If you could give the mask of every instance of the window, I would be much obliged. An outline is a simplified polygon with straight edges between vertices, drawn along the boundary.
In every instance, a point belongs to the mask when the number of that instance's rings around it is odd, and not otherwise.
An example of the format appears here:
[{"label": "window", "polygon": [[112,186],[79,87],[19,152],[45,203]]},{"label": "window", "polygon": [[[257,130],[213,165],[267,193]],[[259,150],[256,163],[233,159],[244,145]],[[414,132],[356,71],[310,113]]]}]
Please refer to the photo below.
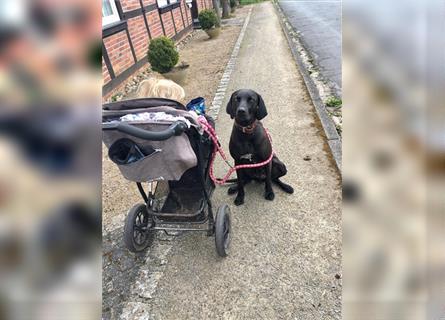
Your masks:
[{"label": "window", "polygon": [[158,7],[161,8],[165,7],[171,4],[177,3],[179,1],[177,0],[157,0]]},{"label": "window", "polygon": [[168,0],[157,0],[158,7],[160,8],[164,7],[168,5]]},{"label": "window", "polygon": [[102,0],[102,26],[105,26],[114,22],[116,22],[120,20],[119,14],[117,10],[116,5],[114,0]]},{"label": "window", "polygon": [[19,29],[26,25],[27,25],[27,13],[28,5],[32,5],[24,1],[0,1],[0,29],[3,31],[8,31],[11,29]]}]

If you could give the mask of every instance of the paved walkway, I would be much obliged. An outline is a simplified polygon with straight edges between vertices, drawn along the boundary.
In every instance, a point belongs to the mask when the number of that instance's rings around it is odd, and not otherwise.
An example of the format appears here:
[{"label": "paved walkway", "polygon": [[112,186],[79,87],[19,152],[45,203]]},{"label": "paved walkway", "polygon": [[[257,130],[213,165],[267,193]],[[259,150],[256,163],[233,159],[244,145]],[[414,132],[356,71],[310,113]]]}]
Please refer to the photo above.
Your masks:
[{"label": "paved walkway", "polygon": [[[289,173],[283,180],[295,187],[294,195],[285,194],[275,186],[276,199],[272,202],[263,199],[264,186],[253,183],[246,187],[245,205],[238,207],[233,205],[234,196],[227,196],[227,187],[217,187],[212,198],[215,208],[227,202],[232,208],[233,237],[230,256],[222,260],[216,255],[214,240],[201,233],[188,233],[174,238],[159,233],[152,248],[138,255],[129,254],[122,244],[123,215],[116,215],[106,227],[108,231],[104,233],[104,271],[103,275],[104,319],[140,320],[145,319],[172,320],[195,319],[341,319],[341,245],[341,202],[340,179],[331,159],[326,142],[320,134],[312,106],[302,79],[292,57],[274,9],[270,1],[253,6],[252,13],[227,90],[228,94],[239,88],[251,88],[258,91],[265,100],[269,113],[264,122],[271,132],[274,147],[278,155],[287,165]],[[228,95],[224,99],[217,122],[217,130],[223,146],[227,149],[232,123],[225,111]],[[216,170],[220,177],[225,171],[224,162],[220,161]],[[307,156],[311,157],[309,161],[302,160]]]},{"label": "paved walkway", "polygon": [[310,52],[314,59],[315,64],[319,66],[322,74],[325,78],[333,83],[337,93],[341,93],[341,78],[342,74],[341,51],[341,1],[335,0],[279,0],[279,4],[295,30],[300,32],[300,36],[306,48]]},{"label": "paved walkway", "polygon": [[[208,238],[201,234],[187,234],[178,238],[166,257],[166,266],[159,278],[157,288],[146,302],[144,309],[157,319],[341,319],[341,280],[337,279],[341,272],[341,198],[339,177],[329,158],[326,145],[315,124],[314,111],[300,75],[290,53],[272,4],[265,2],[254,7],[228,91],[230,93],[239,88],[252,88],[262,94],[270,115],[263,121],[272,134],[275,149],[279,157],[287,164],[289,173],[284,180],[294,186],[296,191],[293,195],[286,194],[275,187],[276,195],[274,202],[263,200],[263,186],[252,184],[247,187],[245,205],[236,208],[232,203],[235,198],[227,195],[227,187],[220,187],[214,192],[213,201],[216,206],[226,203],[231,204],[234,233],[230,256],[224,259],[216,257],[213,238]],[[223,106],[220,112],[216,127],[223,146],[227,149],[232,123]],[[218,172],[222,175],[226,168],[219,162]],[[310,161],[303,161],[304,156],[310,156]]]}]

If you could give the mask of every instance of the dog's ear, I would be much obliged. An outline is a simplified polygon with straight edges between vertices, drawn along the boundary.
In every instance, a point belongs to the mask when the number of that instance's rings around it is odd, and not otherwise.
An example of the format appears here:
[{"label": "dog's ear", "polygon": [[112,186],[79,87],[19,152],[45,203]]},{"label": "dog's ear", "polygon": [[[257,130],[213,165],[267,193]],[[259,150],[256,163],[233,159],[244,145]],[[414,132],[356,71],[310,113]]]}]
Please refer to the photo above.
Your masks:
[{"label": "dog's ear", "polygon": [[256,118],[259,120],[261,120],[267,116],[267,110],[263,99],[260,94],[257,93],[258,103],[256,114]]},{"label": "dog's ear", "polygon": [[234,91],[236,92],[233,92],[227,104],[226,109],[227,114],[229,114],[232,120],[235,116],[235,111],[236,113],[235,106],[235,98],[238,91]]}]

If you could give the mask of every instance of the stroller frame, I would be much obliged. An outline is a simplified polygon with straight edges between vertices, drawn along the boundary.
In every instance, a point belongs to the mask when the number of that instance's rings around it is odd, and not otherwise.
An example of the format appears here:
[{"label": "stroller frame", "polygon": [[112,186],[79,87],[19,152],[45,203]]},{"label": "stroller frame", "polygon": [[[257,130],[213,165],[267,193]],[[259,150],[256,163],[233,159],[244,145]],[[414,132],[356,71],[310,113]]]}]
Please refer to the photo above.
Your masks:
[{"label": "stroller frame", "polygon": [[[186,135],[196,156],[197,162],[196,166],[185,171],[179,181],[165,181],[169,187],[169,191],[161,210],[155,209],[156,195],[159,184],[148,192],[144,191],[143,182],[136,182],[138,190],[145,204],[137,204],[129,210],[124,229],[124,239],[128,249],[134,252],[142,251],[151,244],[154,237],[155,231],[162,231],[168,235],[170,231],[186,231],[207,232],[207,236],[215,236],[215,242],[218,255],[223,257],[227,256],[230,239],[231,225],[229,207],[225,204],[219,207],[215,217],[211,199],[215,186],[209,175],[209,161],[213,148],[213,142],[208,135],[200,135],[195,127],[187,128],[184,122],[178,121],[170,125],[169,129],[159,132],[151,132],[124,122],[106,122],[102,124],[102,130],[117,130],[128,135],[150,141],[166,140],[174,136]],[[103,105],[104,113],[113,114],[113,110],[128,110],[145,108],[153,106],[169,106],[181,110],[186,110],[183,105],[173,100],[147,98],[149,99],[136,99]],[[198,198],[190,198],[195,204],[199,203],[194,210],[187,213],[163,210],[169,198],[175,195],[174,190],[181,187],[182,179],[186,184],[192,181],[193,189],[182,189],[185,195],[201,191],[203,195]],[[142,232],[145,236],[142,242],[135,240]],[[199,185],[196,187],[196,178]],[[201,227],[207,223],[207,227]],[[190,181],[186,180],[190,177]]]},{"label": "stroller frame", "polygon": [[[211,195],[215,187],[213,181],[210,189],[206,184],[205,174],[200,174],[200,181],[205,198],[201,203],[199,207],[195,212],[188,214],[181,213],[157,212],[153,209],[153,204],[155,200],[154,196],[156,192],[150,192],[147,194],[144,189],[141,182],[136,182],[137,187],[146,205],[151,211],[150,213],[153,217],[155,225],[159,224],[160,226],[155,226],[153,230],[160,230],[165,232],[170,231],[207,231],[208,236],[213,236],[215,231],[214,228],[214,217],[211,199]],[[198,164],[198,171],[201,173],[203,169],[208,177],[209,168],[203,168],[203,157],[199,143],[197,143],[198,152],[197,156]],[[195,218],[207,210],[209,212],[203,216],[205,217],[197,221],[181,221],[185,218]],[[201,225],[206,223],[208,221],[208,228],[192,228],[182,227],[182,225]],[[161,226],[165,223],[169,225],[173,224],[177,225],[176,227]],[[168,222],[167,222],[161,218],[169,218]],[[169,219],[178,219],[172,221]]]}]

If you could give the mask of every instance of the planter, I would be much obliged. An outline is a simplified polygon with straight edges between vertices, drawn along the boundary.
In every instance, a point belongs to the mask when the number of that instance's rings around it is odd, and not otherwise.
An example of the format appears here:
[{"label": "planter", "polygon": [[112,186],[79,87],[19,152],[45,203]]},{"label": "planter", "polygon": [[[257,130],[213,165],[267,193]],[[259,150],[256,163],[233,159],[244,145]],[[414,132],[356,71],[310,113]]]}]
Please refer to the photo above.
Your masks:
[{"label": "planter", "polygon": [[210,39],[218,37],[219,33],[220,34],[221,29],[220,27],[214,28],[205,30],[205,31],[209,37]]},{"label": "planter", "polygon": [[174,67],[171,71],[162,74],[165,78],[171,80],[180,85],[184,85],[186,81],[187,71],[189,65],[182,65]]}]

